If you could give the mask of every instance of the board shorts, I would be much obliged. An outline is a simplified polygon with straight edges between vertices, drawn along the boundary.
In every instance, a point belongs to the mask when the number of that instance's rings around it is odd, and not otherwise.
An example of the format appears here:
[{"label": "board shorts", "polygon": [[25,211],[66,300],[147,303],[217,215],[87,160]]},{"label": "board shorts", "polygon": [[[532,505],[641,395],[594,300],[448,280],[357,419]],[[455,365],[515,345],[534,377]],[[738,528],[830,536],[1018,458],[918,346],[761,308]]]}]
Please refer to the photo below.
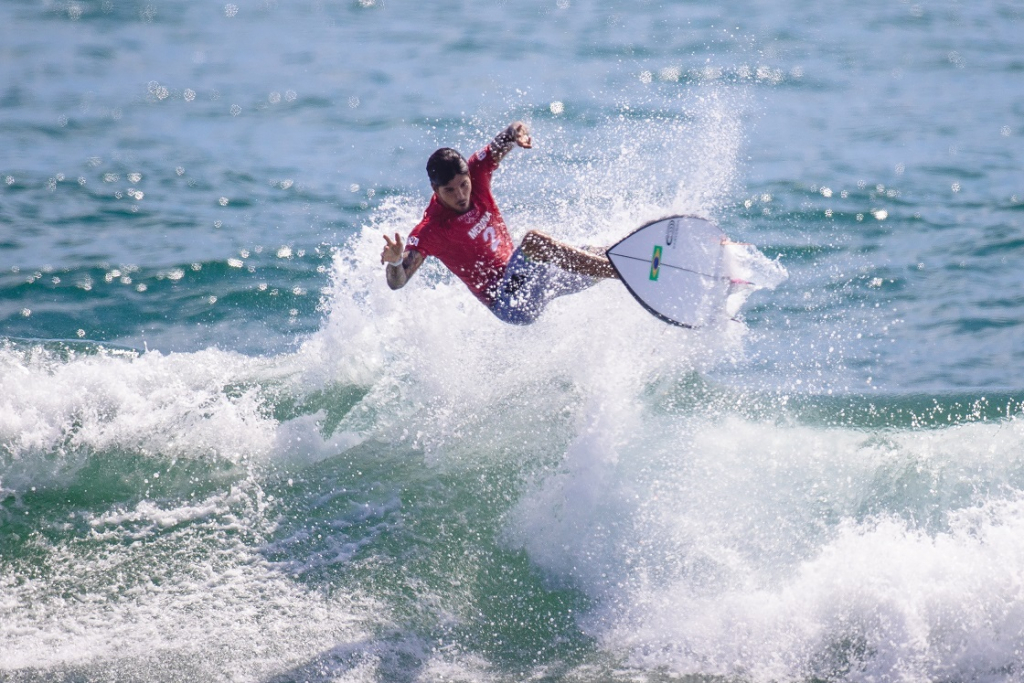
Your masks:
[{"label": "board shorts", "polygon": [[582,291],[597,283],[599,278],[569,272],[551,264],[528,259],[519,247],[513,252],[502,278],[494,287],[494,300],[490,307],[491,312],[503,322],[518,325],[532,324],[554,298]]}]

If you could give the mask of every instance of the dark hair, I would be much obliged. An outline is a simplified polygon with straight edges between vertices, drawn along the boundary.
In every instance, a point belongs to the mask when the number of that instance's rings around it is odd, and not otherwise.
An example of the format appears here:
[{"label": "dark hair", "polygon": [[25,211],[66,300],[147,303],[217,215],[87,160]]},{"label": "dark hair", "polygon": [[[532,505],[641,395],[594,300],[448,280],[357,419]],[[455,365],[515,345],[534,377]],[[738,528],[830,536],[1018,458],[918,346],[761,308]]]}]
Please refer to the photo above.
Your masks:
[{"label": "dark hair", "polygon": [[447,185],[457,174],[465,174],[469,172],[467,163],[457,150],[450,148],[439,148],[429,158],[426,166],[427,174],[432,185],[440,186]]}]

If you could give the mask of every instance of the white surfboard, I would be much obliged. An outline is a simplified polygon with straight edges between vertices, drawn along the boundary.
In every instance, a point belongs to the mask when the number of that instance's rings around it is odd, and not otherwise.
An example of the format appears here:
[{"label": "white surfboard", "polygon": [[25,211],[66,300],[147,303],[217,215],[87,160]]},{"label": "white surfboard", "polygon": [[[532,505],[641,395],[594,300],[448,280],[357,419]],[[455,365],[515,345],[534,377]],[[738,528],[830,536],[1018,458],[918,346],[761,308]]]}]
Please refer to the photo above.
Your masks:
[{"label": "white surfboard", "polygon": [[705,219],[689,216],[671,216],[644,225],[607,250],[607,255],[626,287],[645,308],[665,322],[683,327],[696,328],[727,317],[725,308],[731,281],[724,265],[726,237],[717,226]]}]

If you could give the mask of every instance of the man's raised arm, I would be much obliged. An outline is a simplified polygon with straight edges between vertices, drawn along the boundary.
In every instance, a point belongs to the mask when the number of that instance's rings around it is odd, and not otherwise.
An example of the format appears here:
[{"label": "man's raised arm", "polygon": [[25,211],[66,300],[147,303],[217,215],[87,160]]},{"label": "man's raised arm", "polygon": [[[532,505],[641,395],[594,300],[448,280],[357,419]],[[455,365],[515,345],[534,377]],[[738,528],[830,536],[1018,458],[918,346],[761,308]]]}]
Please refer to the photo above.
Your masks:
[{"label": "man's raised arm", "polygon": [[399,233],[395,233],[393,241],[387,234],[383,235],[386,245],[381,252],[381,264],[388,264],[385,270],[387,284],[393,291],[403,287],[418,269],[424,260],[422,256],[418,250],[404,251],[403,241]]},{"label": "man's raised arm", "polygon": [[526,124],[520,121],[512,122],[505,130],[497,134],[489,146],[494,159],[495,163],[499,163],[504,156],[516,145],[523,148],[528,149],[532,147],[532,139],[528,128]]}]

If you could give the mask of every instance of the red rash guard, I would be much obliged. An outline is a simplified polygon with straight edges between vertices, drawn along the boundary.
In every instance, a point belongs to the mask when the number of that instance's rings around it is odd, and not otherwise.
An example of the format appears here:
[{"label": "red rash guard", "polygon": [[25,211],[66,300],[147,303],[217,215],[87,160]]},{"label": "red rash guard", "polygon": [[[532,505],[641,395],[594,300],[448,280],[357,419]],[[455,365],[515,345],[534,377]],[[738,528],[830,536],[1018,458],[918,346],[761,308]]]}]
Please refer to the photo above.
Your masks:
[{"label": "red rash guard", "polygon": [[469,174],[472,185],[469,209],[465,213],[459,214],[443,205],[434,194],[424,213],[424,217],[408,236],[407,245],[410,250],[417,250],[424,256],[434,256],[465,283],[477,298],[489,307],[493,302],[492,295],[488,290],[501,279],[514,248],[510,235],[491,193],[491,177],[497,166],[488,145],[468,159]]}]

